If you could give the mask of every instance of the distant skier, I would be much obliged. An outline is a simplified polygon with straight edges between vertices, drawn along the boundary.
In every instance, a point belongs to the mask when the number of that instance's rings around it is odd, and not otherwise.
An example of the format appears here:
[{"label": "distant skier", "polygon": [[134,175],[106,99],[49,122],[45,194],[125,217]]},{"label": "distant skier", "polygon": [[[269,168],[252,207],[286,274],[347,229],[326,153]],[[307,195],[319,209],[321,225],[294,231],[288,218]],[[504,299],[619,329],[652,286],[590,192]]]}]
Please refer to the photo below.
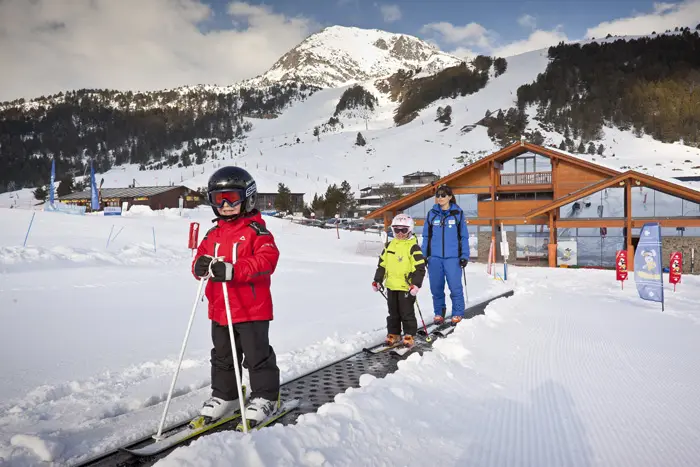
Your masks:
[{"label": "distant skier", "polygon": [[417,330],[417,322],[414,309],[415,299],[425,277],[425,261],[420,248],[413,234],[414,222],[412,218],[405,214],[399,214],[393,219],[391,227],[395,238],[386,246],[381,254],[372,285],[374,292],[382,290],[386,279],[388,313],[386,343],[390,345],[397,344],[401,338],[402,326],[404,334],[402,344],[409,347],[415,344],[414,340]]},{"label": "distant skier", "polygon": [[213,274],[206,286],[206,296],[208,300],[208,315],[212,322],[211,380],[212,397],[203,404],[200,414],[213,420],[220,418],[238,407],[238,393],[224,297],[221,283],[226,281],[239,365],[245,356],[245,366],[249,371],[251,391],[245,414],[251,426],[263,420],[279,406],[280,382],[275,352],[269,343],[269,323],[273,318],[273,307],[270,289],[271,281],[270,276],[275,271],[280,254],[272,235],[267,229],[259,211],[255,207],[257,191],[255,181],[248,172],[240,168],[228,166],[217,170],[209,179],[207,198],[216,216],[216,225],[208,231],[200,245],[193,263],[192,270],[197,279],[206,276],[215,253],[215,244],[219,243],[218,256],[224,260],[214,262],[211,268]]},{"label": "distant skier", "polygon": [[445,278],[449,287],[452,305],[451,324],[457,324],[463,319],[465,310],[464,292],[461,279],[463,269],[467,266],[470,255],[469,240],[469,235],[463,210],[457,205],[451,188],[442,183],[436,190],[436,203],[427,214],[422,233],[422,251],[427,259],[428,273],[434,308],[434,323],[443,324],[446,312],[445,290]]}]

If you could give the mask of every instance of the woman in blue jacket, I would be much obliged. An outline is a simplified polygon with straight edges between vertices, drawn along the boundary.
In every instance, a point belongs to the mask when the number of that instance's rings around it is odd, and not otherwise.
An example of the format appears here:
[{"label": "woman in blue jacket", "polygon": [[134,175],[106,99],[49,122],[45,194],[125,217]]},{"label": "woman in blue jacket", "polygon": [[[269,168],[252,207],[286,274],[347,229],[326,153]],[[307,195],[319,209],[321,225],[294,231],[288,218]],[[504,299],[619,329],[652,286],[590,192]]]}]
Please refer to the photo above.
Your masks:
[{"label": "woman in blue jacket", "polygon": [[449,287],[452,306],[452,324],[457,324],[463,319],[465,310],[464,294],[462,284],[462,269],[467,266],[470,255],[468,240],[469,236],[463,211],[456,203],[452,190],[446,185],[440,185],[436,192],[436,203],[426,216],[422,236],[422,251],[427,260],[429,280],[433,300],[434,312],[434,323],[443,324],[446,310],[445,291],[445,279]]}]

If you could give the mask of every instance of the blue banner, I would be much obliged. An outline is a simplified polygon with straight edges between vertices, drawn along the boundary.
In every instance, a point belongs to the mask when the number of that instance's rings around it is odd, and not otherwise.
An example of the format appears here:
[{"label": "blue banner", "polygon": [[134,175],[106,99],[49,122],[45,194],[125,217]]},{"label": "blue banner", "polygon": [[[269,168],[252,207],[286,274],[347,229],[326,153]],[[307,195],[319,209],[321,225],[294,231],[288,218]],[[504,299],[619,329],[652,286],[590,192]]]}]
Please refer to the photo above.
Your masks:
[{"label": "blue banner", "polygon": [[49,204],[53,207],[54,203],[55,183],[55,159],[52,159],[52,163],[50,180],[49,193]]},{"label": "blue banner", "polygon": [[634,262],[635,282],[639,296],[645,300],[661,302],[663,307],[664,298],[662,264],[661,228],[658,223],[648,223],[643,226],[640,235],[640,239],[635,252]]},{"label": "blue banner", "polygon": [[99,210],[99,204],[98,193],[96,185],[95,176],[92,160],[91,161],[91,210],[95,211]]}]

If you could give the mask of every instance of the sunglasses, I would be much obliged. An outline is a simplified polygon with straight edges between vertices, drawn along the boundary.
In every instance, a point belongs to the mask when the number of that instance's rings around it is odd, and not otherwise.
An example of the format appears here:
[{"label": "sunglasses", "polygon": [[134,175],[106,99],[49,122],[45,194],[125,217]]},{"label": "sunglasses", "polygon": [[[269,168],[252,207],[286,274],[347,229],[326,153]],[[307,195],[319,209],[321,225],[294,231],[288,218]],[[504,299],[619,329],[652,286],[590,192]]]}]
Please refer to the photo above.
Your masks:
[{"label": "sunglasses", "polygon": [[392,228],[396,234],[401,233],[405,234],[409,232],[409,228],[407,227],[392,227]]},{"label": "sunglasses", "polygon": [[436,193],[435,197],[438,198],[447,198],[451,196],[445,193]]},{"label": "sunglasses", "polygon": [[221,191],[213,192],[209,194],[209,201],[212,206],[219,208],[223,208],[225,204],[229,204],[229,206],[234,207],[241,203],[245,196],[244,190],[231,190],[229,191]]}]

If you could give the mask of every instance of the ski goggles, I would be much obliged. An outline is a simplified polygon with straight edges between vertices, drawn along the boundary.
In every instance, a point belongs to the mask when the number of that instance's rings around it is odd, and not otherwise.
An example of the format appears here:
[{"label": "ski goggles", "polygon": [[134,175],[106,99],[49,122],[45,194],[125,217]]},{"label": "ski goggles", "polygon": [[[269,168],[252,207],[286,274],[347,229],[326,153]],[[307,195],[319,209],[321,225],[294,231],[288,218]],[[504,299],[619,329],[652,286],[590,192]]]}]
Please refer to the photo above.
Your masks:
[{"label": "ski goggles", "polygon": [[245,198],[245,190],[237,189],[238,190],[217,191],[209,193],[208,198],[211,205],[217,208],[223,208],[225,204],[227,204],[232,207],[234,207],[242,203]]},{"label": "ski goggles", "polygon": [[407,227],[393,227],[392,225],[392,228],[395,234],[406,234],[409,232],[409,228]]}]

